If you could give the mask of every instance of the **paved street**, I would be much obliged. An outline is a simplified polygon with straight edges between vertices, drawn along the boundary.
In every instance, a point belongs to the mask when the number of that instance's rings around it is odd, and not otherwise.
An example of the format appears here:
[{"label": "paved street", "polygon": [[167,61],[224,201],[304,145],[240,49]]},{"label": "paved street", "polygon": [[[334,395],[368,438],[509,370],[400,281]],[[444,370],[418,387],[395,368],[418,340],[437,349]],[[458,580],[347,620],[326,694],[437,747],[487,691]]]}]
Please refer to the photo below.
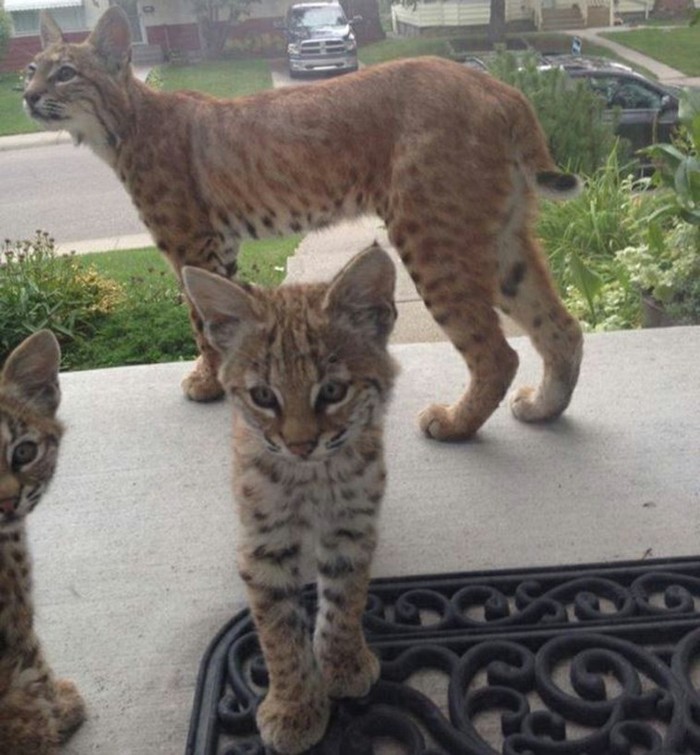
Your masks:
[{"label": "paved street", "polygon": [[60,243],[143,233],[145,229],[125,190],[109,167],[100,160],[86,147],[75,148],[70,142],[26,149],[0,151],[0,237],[14,239],[32,237],[36,229],[46,230]]}]

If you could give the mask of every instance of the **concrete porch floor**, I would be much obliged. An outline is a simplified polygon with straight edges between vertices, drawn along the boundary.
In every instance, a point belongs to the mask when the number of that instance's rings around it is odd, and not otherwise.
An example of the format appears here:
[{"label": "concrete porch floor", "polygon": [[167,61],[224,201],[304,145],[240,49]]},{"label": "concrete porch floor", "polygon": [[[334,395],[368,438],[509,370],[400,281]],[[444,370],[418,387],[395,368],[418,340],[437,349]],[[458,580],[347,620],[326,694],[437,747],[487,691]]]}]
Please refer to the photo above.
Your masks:
[{"label": "concrete porch floor", "polygon": [[[69,755],[173,755],[184,751],[199,660],[219,627],[244,605],[243,587],[235,568],[236,518],[230,495],[229,404],[197,405],[182,399],[178,383],[190,365],[178,363],[63,374],[62,416],[67,428],[56,481],[29,523],[34,555],[37,628],[56,673],[75,679],[88,704],[89,718],[64,751]],[[522,426],[502,405],[472,443],[443,446],[420,436],[415,414],[431,400],[452,400],[467,379],[460,359],[448,343],[401,344],[392,348],[402,367],[386,427],[390,483],[383,510],[380,543],[373,571],[376,577],[511,567],[689,555],[700,552],[700,327],[587,335],[580,384],[563,419],[545,426]],[[511,340],[522,358],[516,385],[536,380],[541,366],[527,339]]]}]

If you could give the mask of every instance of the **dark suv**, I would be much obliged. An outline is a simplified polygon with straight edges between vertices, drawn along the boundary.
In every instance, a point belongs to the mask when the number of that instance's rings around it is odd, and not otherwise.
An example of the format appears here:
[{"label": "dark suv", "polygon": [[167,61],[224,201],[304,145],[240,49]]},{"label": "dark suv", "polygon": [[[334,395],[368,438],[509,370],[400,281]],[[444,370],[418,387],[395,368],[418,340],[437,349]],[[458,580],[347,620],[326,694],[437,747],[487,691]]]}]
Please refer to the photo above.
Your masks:
[{"label": "dark suv", "polygon": [[348,21],[342,7],[337,3],[299,3],[291,6],[286,17],[287,53],[290,76],[297,77],[304,73],[330,71],[353,71],[358,69],[357,45],[352,26],[359,18]]}]

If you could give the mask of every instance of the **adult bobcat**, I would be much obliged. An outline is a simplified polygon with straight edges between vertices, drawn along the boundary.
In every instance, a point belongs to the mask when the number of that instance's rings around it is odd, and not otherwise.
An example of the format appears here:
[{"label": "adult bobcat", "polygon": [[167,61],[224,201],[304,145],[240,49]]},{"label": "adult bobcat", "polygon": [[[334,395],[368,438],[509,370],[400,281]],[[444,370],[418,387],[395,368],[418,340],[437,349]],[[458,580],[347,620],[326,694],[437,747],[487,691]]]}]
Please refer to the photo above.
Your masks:
[{"label": "adult bobcat", "polygon": [[[311,86],[275,90],[231,101],[192,92],[156,92],[133,77],[130,65],[130,34],[127,19],[117,6],[105,12],[85,44],[67,44],[51,16],[42,13],[41,33],[45,48],[28,67],[24,98],[27,112],[46,128],[69,130],[77,144],[86,143],[112,167],[128,190],[145,223],[178,275],[185,264],[233,277],[240,239],[318,228],[348,217],[377,212],[428,308],[467,363],[471,376],[470,388],[453,406],[433,405],[422,412],[419,424],[429,436],[444,440],[470,437],[499,405],[515,373],[519,359],[502,334],[494,306],[509,314],[528,332],[544,360],[544,377],[538,389],[520,388],[510,400],[514,415],[524,421],[549,420],[568,406],[578,375],[582,349],[581,330],[561,304],[531,230],[538,191],[560,199],[578,190],[577,178],[557,171],[531,107],[519,92],[478,71],[442,59],[422,58],[386,64]],[[201,359],[182,385],[190,399],[207,400],[221,396],[217,354],[203,336],[201,319],[190,304]]]}]

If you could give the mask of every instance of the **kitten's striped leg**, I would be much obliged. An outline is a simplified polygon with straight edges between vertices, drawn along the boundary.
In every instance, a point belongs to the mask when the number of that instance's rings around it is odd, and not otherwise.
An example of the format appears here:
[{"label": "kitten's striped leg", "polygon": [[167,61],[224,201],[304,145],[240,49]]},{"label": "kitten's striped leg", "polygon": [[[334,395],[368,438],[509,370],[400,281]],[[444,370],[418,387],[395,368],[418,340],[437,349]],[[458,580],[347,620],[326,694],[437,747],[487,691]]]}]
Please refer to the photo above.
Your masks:
[{"label": "kitten's striped leg", "polygon": [[[318,593],[318,609],[314,638],[314,649],[331,697],[360,697],[366,694],[380,676],[380,662],[367,646],[362,630],[362,615],[366,605],[371,560],[376,544],[376,535],[372,517],[364,513],[351,517],[324,519],[317,545]],[[363,511],[363,506],[353,506],[355,511]],[[364,507],[367,511],[373,507],[368,503]]]},{"label": "kitten's striped leg", "polygon": [[85,705],[75,685],[71,680],[59,679],[54,682],[55,694],[54,715],[56,719],[61,743],[65,742],[83,722],[86,716]]},{"label": "kitten's striped leg", "polygon": [[266,545],[258,533],[249,530],[240,550],[240,573],[247,585],[248,600],[255,622],[268,671],[269,691],[257,712],[258,727],[264,743],[281,753],[299,753],[308,749],[322,738],[328,723],[330,706],[323,680],[314,657],[305,613],[300,598],[299,558],[301,545],[298,533],[291,526],[275,530],[274,543],[269,536]]}]

